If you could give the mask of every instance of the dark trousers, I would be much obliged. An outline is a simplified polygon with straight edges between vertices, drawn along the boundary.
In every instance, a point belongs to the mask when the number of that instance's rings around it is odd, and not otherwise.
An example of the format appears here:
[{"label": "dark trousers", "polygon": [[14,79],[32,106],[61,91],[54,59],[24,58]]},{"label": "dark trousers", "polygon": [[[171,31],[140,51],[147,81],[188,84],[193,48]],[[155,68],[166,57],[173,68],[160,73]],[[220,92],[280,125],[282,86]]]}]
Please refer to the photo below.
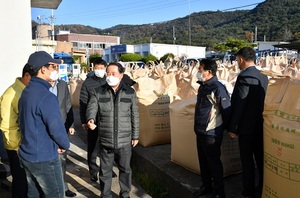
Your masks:
[{"label": "dark trousers", "polygon": [[112,171],[114,162],[114,160],[119,170],[119,176],[120,192],[119,197],[124,198],[130,197],[130,193],[132,181],[132,174],[130,166],[130,162],[132,153],[132,149],[130,144],[127,146],[123,147],[119,149],[108,149],[101,146],[100,147],[100,183],[101,197],[104,198],[112,198],[111,186],[112,180]]},{"label": "dark trousers", "polygon": [[10,169],[12,177],[12,198],[26,198],[27,196],[27,191],[28,187],[27,184],[26,173],[25,171],[20,165],[19,157],[18,156],[17,151],[13,150],[7,150],[7,154],[9,161]]},{"label": "dark trousers", "polygon": [[[197,144],[198,158],[200,166],[202,182],[202,185],[208,188],[209,188],[213,189],[214,193],[214,194],[219,195],[223,197],[225,196],[223,178],[223,166],[220,158],[221,154],[221,150],[220,147],[222,142],[223,136],[221,132],[221,135],[216,136],[198,135],[197,136]],[[212,179],[214,184],[212,187]]]},{"label": "dark trousers", "polygon": [[69,190],[68,187],[66,180],[66,174],[67,158],[67,150],[63,153],[59,154],[59,156],[61,163],[63,176],[65,191]]},{"label": "dark trousers", "polygon": [[94,130],[88,130],[87,133],[87,156],[89,171],[90,175],[97,174],[99,171],[99,165],[97,165],[96,161],[98,154],[99,150],[98,135],[98,130],[97,128]]},{"label": "dark trousers", "polygon": [[242,195],[247,196],[254,196],[255,194],[255,163],[256,163],[259,175],[258,186],[260,188],[262,188],[263,184],[263,135],[264,134],[261,133],[257,134],[243,135],[239,135],[239,141],[240,155],[242,166],[243,172],[242,176],[243,186],[243,191]]}]

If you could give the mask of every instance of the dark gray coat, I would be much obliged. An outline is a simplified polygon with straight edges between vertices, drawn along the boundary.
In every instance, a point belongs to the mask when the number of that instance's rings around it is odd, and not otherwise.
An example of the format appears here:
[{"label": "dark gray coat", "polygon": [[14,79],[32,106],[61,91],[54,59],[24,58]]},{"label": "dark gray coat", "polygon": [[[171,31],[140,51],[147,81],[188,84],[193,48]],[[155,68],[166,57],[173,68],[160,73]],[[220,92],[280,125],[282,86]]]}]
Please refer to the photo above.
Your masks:
[{"label": "dark gray coat", "polygon": [[67,132],[70,127],[73,127],[74,119],[74,117],[71,103],[71,99],[69,90],[68,85],[65,81],[61,80],[58,80],[57,87],[57,96],[59,104],[62,120],[65,125]]},{"label": "dark gray coat", "polygon": [[105,147],[111,149],[118,149],[131,144],[131,140],[139,140],[139,115],[138,110],[137,97],[134,89],[130,87],[124,83],[120,83],[120,89],[115,96],[113,89],[107,84],[103,85],[100,87],[96,88],[90,92],[90,99],[87,108],[86,114],[87,120],[96,119],[96,115],[98,114],[98,121],[97,125],[100,139],[100,144]]}]

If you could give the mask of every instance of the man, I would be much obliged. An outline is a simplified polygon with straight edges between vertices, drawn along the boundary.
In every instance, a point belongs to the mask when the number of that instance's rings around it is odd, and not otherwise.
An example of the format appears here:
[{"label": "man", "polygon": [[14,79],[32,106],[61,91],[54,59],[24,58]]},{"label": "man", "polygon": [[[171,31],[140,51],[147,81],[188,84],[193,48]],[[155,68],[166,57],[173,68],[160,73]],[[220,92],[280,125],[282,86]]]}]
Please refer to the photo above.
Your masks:
[{"label": "man", "polygon": [[92,181],[96,182],[98,181],[98,177],[99,167],[96,162],[96,161],[98,154],[98,149],[97,145],[98,141],[98,134],[97,129],[91,130],[86,127],[86,110],[89,99],[89,92],[93,89],[99,87],[104,84],[106,83],[105,78],[105,72],[107,64],[103,59],[99,57],[100,58],[95,58],[93,62],[93,71],[95,72],[90,72],[87,76],[87,78],[82,85],[79,104],[80,104],[80,117],[83,129],[88,131],[87,132],[87,159],[89,171],[91,178]]},{"label": "man", "polygon": [[[46,51],[39,51],[30,55],[28,62],[33,73],[33,75],[28,86],[24,90],[19,101],[19,116],[20,128],[22,135],[22,141],[19,150],[20,162],[26,173],[28,186],[28,198],[35,198],[43,196],[46,198],[64,198],[65,196],[61,164],[57,153],[62,153],[70,147],[70,143],[60,114],[58,101],[55,95],[48,90],[51,86],[50,82],[55,78],[56,72],[55,70],[60,61],[53,59]],[[42,195],[40,193],[42,190]]]},{"label": "man", "polygon": [[[66,82],[58,79],[58,72],[59,66],[55,69],[57,70],[57,74],[56,76],[51,83],[52,87],[49,89],[53,94],[57,96],[58,101],[62,120],[65,126],[66,132],[67,132],[71,135],[74,135],[75,130],[73,126],[74,122],[74,118],[73,111],[71,104],[71,100],[68,85]],[[75,197],[76,193],[69,190],[66,180],[66,170],[67,162],[66,164],[67,156],[67,152],[66,152],[59,154],[59,155],[61,162],[63,174],[64,183],[65,191],[65,196],[68,197]]]},{"label": "man", "polygon": [[23,68],[22,74],[22,78],[16,78],[15,83],[10,86],[4,93],[0,99],[1,113],[1,122],[0,127],[3,133],[3,139],[4,145],[6,149],[9,162],[12,179],[12,198],[23,198],[27,197],[27,183],[25,169],[21,168],[19,159],[18,154],[18,149],[21,142],[21,134],[19,129],[18,118],[19,111],[18,108],[18,103],[21,96],[22,91],[28,84],[31,78],[30,67],[27,63]]},{"label": "man", "polygon": [[[230,114],[230,97],[224,85],[219,82],[216,75],[217,65],[215,61],[207,59],[202,59],[200,62],[199,70],[197,74],[198,82],[200,86],[198,91],[196,107],[195,106],[194,128],[195,134],[196,132],[197,144],[198,158],[200,166],[202,182],[202,185],[193,195],[200,196],[213,193],[215,198],[224,198],[225,196],[223,178],[223,166],[220,158],[221,154],[221,145],[225,126],[228,121]],[[212,179],[214,184],[212,186]]]},{"label": "man", "polygon": [[124,69],[120,63],[110,63],[107,67],[107,73],[106,84],[94,89],[91,94],[87,109],[87,114],[88,126],[91,130],[95,128],[96,117],[98,113],[98,122],[97,122],[100,141],[100,189],[102,198],[112,198],[111,186],[113,163],[115,162],[119,170],[119,174],[120,192],[119,197],[126,198],[130,196],[131,185],[132,181],[132,175],[130,165],[132,151],[131,147],[135,147],[138,143],[139,135],[139,119],[137,99],[134,89],[122,82],[122,80]]},{"label": "man", "polygon": [[259,194],[261,194],[263,183],[263,116],[264,102],[268,81],[267,76],[261,74],[259,70],[255,66],[255,52],[251,47],[246,47],[239,50],[236,57],[239,68],[241,71],[237,79],[233,92],[231,101],[232,105],[232,113],[228,130],[230,138],[236,138],[238,135],[239,141],[239,147],[243,173],[242,179],[243,187],[243,191],[241,197],[255,197],[255,161],[256,163],[259,175],[259,180],[257,188]]}]

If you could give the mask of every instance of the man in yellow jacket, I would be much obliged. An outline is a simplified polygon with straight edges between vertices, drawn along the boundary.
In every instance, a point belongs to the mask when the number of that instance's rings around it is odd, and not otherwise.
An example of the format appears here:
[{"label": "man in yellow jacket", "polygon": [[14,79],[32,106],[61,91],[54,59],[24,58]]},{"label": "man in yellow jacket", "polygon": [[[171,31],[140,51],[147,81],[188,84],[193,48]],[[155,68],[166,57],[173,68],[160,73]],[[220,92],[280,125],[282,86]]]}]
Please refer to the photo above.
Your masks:
[{"label": "man in yellow jacket", "polygon": [[20,165],[18,154],[18,149],[21,142],[21,134],[19,129],[18,118],[19,111],[18,110],[18,103],[21,96],[23,90],[28,84],[31,78],[30,70],[29,65],[26,64],[23,69],[21,79],[20,77],[16,78],[15,82],[4,92],[0,99],[1,114],[0,115],[0,128],[2,132],[3,136],[3,140],[5,149],[6,149],[12,176],[12,198],[16,198],[27,197],[27,184],[26,175],[25,171]]}]

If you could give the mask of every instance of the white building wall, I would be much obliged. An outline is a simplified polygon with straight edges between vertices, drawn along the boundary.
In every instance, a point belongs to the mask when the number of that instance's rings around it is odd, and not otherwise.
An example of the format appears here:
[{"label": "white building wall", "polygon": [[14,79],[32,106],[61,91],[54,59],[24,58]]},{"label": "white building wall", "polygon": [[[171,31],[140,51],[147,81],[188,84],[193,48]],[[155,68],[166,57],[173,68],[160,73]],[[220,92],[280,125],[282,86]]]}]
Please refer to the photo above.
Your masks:
[{"label": "white building wall", "polygon": [[135,46],[133,45],[126,45],[126,52],[129,53],[135,53]]},{"label": "white building wall", "polygon": [[[149,44],[128,45],[126,45],[126,53],[132,53],[139,54],[143,56],[151,54],[155,56],[159,59],[163,56],[168,53],[171,53],[178,57],[184,56],[189,57],[205,58],[205,53],[206,47],[187,46],[181,45],[160,44],[156,43],[147,43]],[[108,61],[108,62],[112,61],[116,58],[115,56],[111,54],[111,52],[110,48],[108,48],[104,50],[104,57],[103,55],[104,60]]]},{"label": "white building wall", "polygon": [[155,56],[159,59],[163,56],[168,53],[171,53],[178,57],[184,56],[191,57],[205,58],[205,47],[188,46],[180,45],[175,45],[161,44],[151,43],[150,46],[150,53]]},{"label": "white building wall", "polygon": [[271,42],[257,41],[258,45],[258,50],[274,50],[275,48],[273,45],[279,44],[281,42]]},{"label": "white building wall", "polygon": [[31,25],[31,0],[7,0],[5,1],[1,1],[0,12],[0,23],[2,27],[0,39],[1,46],[4,46],[1,50],[0,61],[0,95],[2,95],[6,88],[15,82],[15,78],[21,76],[23,67],[27,62],[29,56],[32,52]]}]

